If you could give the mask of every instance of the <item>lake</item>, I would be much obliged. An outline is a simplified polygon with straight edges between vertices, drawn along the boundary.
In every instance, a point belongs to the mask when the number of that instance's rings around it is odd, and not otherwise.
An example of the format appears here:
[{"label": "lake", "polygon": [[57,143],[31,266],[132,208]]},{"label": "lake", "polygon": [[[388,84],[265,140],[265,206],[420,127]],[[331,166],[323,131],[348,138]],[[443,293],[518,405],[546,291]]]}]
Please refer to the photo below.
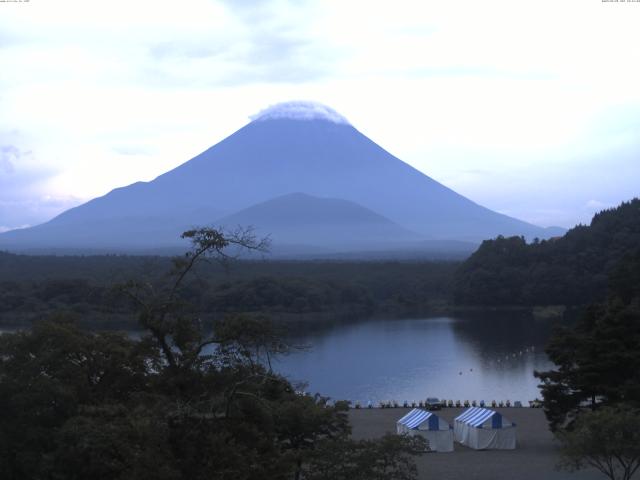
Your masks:
[{"label": "lake", "polygon": [[[519,400],[523,402],[541,397],[532,371],[549,369],[553,366],[543,351],[551,331],[552,322],[548,320],[535,320],[530,315],[496,313],[483,314],[470,317],[440,317],[409,319],[380,319],[345,323],[317,328],[309,333],[291,335],[291,343],[309,347],[273,361],[273,368],[294,382],[307,382],[305,390],[311,393],[318,392],[333,399],[346,399],[366,405],[369,401],[376,405],[381,401],[417,402],[431,396],[456,400]],[[136,339],[142,332],[128,331]]]},{"label": "lake", "polygon": [[551,331],[551,322],[547,320],[535,320],[528,316],[496,314],[490,316],[484,315],[473,318],[442,317],[394,320],[374,320],[337,326],[326,330],[293,337],[293,343],[309,345],[308,351],[299,351],[278,359],[273,367],[293,382],[306,381],[309,385],[304,389],[311,393],[317,392],[335,399],[346,399],[366,405],[369,401],[376,405],[381,401],[417,402],[429,396],[457,400],[519,400],[524,403],[540,396],[533,370],[544,370],[553,367],[543,350]]}]

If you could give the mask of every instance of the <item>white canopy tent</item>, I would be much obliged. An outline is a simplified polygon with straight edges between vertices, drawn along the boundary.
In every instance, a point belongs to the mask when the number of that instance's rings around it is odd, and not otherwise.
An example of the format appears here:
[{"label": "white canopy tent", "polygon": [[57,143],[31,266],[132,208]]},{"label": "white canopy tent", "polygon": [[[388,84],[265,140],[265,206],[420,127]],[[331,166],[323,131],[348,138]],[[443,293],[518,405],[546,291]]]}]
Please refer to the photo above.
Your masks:
[{"label": "white canopy tent", "polygon": [[498,412],[488,409],[477,407],[473,407],[466,410],[454,420],[454,430],[455,440],[464,445],[474,449],[516,449],[516,424],[506,419]]},{"label": "white canopy tent", "polygon": [[453,452],[453,431],[449,423],[439,417],[431,412],[420,409],[413,409],[397,421],[397,433],[408,435],[419,435],[427,440],[429,450],[440,452]]}]

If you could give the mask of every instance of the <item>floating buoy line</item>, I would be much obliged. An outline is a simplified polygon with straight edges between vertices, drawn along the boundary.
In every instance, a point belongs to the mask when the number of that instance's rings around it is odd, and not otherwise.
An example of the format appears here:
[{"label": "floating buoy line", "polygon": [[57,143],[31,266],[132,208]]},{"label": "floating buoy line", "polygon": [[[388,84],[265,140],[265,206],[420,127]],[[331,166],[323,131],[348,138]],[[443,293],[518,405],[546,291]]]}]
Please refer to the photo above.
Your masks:
[{"label": "floating buoy line", "polygon": [[433,410],[438,410],[442,408],[467,408],[472,407],[495,408],[542,408],[543,404],[541,400],[537,398],[524,403],[518,400],[512,402],[509,400],[504,401],[502,400],[498,401],[494,400],[487,402],[483,400],[477,401],[443,400],[441,405],[435,408],[426,401],[412,402],[405,401],[401,403],[394,400],[384,402],[374,403],[369,401],[365,406],[359,402],[354,403],[349,401],[350,408],[359,409],[370,409],[377,408],[381,409],[402,408],[423,408]]}]

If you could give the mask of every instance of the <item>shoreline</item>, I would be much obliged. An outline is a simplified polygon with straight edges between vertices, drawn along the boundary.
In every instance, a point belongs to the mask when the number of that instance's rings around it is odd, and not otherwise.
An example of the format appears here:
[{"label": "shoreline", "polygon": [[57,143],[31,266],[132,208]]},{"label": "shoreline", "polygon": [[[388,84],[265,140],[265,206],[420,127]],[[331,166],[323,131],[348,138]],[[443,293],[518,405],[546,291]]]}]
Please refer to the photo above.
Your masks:
[{"label": "shoreline", "polygon": [[[477,451],[454,442],[454,453],[425,453],[415,457],[419,480],[433,479],[466,478],[476,480],[562,480],[597,480],[603,478],[602,474],[592,469],[576,472],[560,471],[555,468],[559,460],[559,445],[550,431],[542,409],[534,408],[495,408],[495,410],[517,425],[517,446],[515,450],[489,450]],[[386,433],[396,433],[396,421],[411,409],[400,407],[396,408],[350,409],[348,413],[354,439],[367,439],[378,438]],[[465,410],[464,408],[446,408],[435,413],[452,424],[455,417]]]}]

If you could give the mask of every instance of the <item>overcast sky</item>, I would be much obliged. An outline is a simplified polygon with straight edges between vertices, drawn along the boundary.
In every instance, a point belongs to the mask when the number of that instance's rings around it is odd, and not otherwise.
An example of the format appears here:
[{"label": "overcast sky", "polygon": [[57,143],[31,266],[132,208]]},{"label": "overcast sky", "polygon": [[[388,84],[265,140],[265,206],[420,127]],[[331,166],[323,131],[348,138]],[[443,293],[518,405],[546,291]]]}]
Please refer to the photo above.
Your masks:
[{"label": "overcast sky", "polygon": [[544,226],[588,222],[594,212],[640,194],[640,2],[613,3],[600,0],[398,1],[142,0],[130,1],[0,0],[0,230],[39,223],[76,204],[139,180],[150,180],[208,148],[247,123],[250,116],[269,105],[286,100],[311,100],[327,104],[349,119],[354,126],[397,157],[476,202],[493,209]]}]

